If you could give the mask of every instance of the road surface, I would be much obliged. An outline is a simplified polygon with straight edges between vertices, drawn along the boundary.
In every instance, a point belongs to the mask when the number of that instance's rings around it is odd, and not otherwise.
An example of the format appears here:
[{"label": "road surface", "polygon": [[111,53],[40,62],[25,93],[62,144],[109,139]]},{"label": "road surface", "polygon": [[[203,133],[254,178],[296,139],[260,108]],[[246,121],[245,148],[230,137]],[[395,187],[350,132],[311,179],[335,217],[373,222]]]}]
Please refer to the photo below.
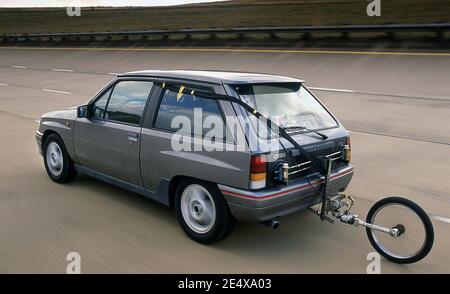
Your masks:
[{"label": "road surface", "polygon": [[450,54],[398,54],[315,52],[286,52],[274,50],[250,51],[179,50],[175,47],[169,50],[29,49],[0,48],[0,273],[66,273],[66,255],[73,251],[80,253],[82,273],[366,273],[367,255],[372,249],[362,228],[356,229],[339,224],[322,223],[308,211],[280,218],[281,226],[276,232],[257,223],[239,223],[231,236],[221,243],[211,246],[198,245],[186,237],[177,223],[172,210],[152,201],[85,176],[79,176],[76,181],[67,185],[54,184],[47,176],[35,142],[36,120],[45,112],[80,105],[91,97],[118,73],[143,69],[213,69],[275,73],[303,78],[321,99],[352,132],[353,158],[356,173],[348,191],[358,200],[354,211],[364,216],[375,201],[387,195],[405,195],[417,202],[432,216],[436,236],[434,249],[426,259],[414,265],[400,266],[382,259],[382,273],[450,273],[450,58]]}]

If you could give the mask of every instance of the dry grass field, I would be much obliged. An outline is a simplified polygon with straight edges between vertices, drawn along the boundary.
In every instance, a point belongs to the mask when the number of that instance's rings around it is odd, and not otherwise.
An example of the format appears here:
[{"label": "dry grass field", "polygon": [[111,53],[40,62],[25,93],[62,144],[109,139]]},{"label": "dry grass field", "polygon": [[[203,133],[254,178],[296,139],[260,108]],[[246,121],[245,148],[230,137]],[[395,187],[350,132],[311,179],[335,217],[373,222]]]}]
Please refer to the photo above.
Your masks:
[{"label": "dry grass field", "polygon": [[37,9],[0,9],[0,34],[22,33],[65,32],[111,31],[163,29],[238,27],[323,25],[358,24],[415,23],[450,22],[450,0],[382,0],[382,15],[378,17],[367,17],[366,8],[369,2],[364,0],[302,0],[298,1],[286,0],[277,1],[269,0],[234,0],[224,2],[166,7],[110,8],[83,8],[80,17],[68,17],[65,8]]}]

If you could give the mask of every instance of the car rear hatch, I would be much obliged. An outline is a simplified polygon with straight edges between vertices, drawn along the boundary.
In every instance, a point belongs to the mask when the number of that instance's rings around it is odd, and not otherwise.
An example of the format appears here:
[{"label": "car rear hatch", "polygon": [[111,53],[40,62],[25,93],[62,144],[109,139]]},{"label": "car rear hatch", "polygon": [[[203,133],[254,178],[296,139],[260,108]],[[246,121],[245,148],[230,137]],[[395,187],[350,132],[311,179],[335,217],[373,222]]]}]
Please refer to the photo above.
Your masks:
[{"label": "car rear hatch", "polygon": [[[344,160],[342,152],[345,145],[350,143],[346,131],[341,128],[337,128],[326,133],[330,135],[327,140],[317,139],[313,133],[293,134],[289,134],[295,139],[298,144],[302,145],[305,151],[309,153],[314,158],[318,158],[317,162],[321,165],[325,166],[325,159],[328,158],[336,159],[332,161],[332,170],[346,166],[348,162]],[[295,181],[310,175],[317,173],[317,171],[312,166],[311,162],[297,149],[284,139],[281,139],[284,150],[279,152],[278,159],[269,161],[269,185],[279,184],[281,182],[274,179],[278,177],[280,163],[288,163],[289,167],[288,174],[288,184]]]}]

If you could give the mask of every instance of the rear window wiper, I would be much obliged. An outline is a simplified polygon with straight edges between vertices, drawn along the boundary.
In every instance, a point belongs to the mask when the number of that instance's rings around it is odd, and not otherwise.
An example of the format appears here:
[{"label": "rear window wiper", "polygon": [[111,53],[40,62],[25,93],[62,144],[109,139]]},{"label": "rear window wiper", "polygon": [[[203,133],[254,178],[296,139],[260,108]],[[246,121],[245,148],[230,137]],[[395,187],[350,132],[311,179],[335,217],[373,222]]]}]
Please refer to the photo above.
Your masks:
[{"label": "rear window wiper", "polygon": [[320,136],[323,140],[327,140],[328,138],[328,136],[320,132],[312,130],[304,126],[294,125],[289,125],[285,127],[282,127],[287,131],[299,130],[303,130],[305,131],[314,133]]}]

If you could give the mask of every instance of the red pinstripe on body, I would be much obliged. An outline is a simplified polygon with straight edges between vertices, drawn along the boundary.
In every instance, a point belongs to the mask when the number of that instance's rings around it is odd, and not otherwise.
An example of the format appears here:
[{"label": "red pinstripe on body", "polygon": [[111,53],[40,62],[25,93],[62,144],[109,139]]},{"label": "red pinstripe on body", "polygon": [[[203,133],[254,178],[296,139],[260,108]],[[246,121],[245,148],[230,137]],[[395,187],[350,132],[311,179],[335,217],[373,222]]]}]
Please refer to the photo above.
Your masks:
[{"label": "red pinstripe on body", "polygon": [[[228,195],[238,197],[250,199],[254,199],[259,200],[271,198],[295,192],[309,188],[313,186],[314,185],[323,183],[324,181],[323,179],[319,179],[291,189],[285,191],[277,192],[263,196],[258,196],[246,195],[234,192],[229,191],[221,188],[221,192]],[[352,172],[354,168],[351,168],[351,169],[343,171],[334,175],[329,178],[331,179],[335,179],[342,176],[346,175]]]}]

